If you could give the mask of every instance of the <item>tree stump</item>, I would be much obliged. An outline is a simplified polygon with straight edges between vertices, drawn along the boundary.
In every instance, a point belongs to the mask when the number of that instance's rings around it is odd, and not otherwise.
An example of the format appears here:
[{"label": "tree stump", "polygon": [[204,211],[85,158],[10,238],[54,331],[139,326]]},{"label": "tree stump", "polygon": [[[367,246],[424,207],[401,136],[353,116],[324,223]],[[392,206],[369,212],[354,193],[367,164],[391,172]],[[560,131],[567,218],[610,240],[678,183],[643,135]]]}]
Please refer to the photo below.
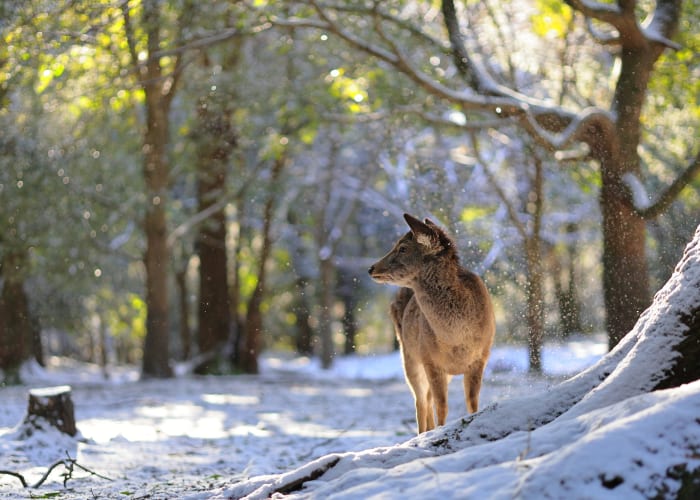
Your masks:
[{"label": "tree stump", "polygon": [[23,423],[26,426],[30,426],[36,428],[42,428],[38,421],[43,420],[63,433],[73,436],[77,435],[74,412],[74,408],[71,396],[71,390],[70,386],[58,386],[53,387],[30,389],[27,414]]}]

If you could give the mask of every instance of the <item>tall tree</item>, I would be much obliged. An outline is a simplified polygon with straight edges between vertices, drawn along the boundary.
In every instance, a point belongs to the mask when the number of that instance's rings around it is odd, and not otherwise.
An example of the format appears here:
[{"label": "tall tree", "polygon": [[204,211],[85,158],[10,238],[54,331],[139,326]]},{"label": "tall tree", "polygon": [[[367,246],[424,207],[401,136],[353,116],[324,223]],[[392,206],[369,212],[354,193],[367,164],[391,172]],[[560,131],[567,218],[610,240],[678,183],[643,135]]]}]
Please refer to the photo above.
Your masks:
[{"label": "tall tree", "polygon": [[[442,19],[450,55],[454,62],[454,71],[439,70],[418,60],[419,52],[408,53],[402,38],[416,34],[421,43],[429,43],[433,50],[427,52],[426,59],[432,58],[443,42],[420,28],[410,17],[400,17],[401,6],[384,4],[331,6],[311,0],[316,16],[270,20],[280,25],[305,26],[336,34],[348,43],[396,69],[429,95],[458,108],[466,114],[489,112],[505,119],[504,124],[516,123],[542,145],[552,151],[563,150],[578,142],[587,145],[589,158],[598,162],[602,184],[600,194],[603,240],[603,276],[606,322],[610,346],[615,345],[632,326],[650,298],[645,246],[645,222],[663,211],[700,169],[700,157],[693,160],[661,194],[655,202],[642,207],[635,204],[631,184],[637,184],[642,174],[638,149],[641,139],[641,113],[656,62],[664,51],[678,46],[671,40],[677,31],[681,14],[682,0],[661,0],[647,7],[633,0],[620,1],[614,4],[568,0],[568,4],[590,22],[608,28],[610,35],[602,36],[599,29],[590,29],[593,39],[609,49],[619,59],[619,72],[613,75],[615,90],[609,102],[579,110],[564,108],[499,84],[473,47],[478,46],[467,16],[461,16],[452,0],[441,1]],[[455,73],[470,87],[467,91],[458,89],[462,82],[454,83]],[[639,15],[645,9],[646,22],[640,22]]]},{"label": "tall tree", "polygon": [[[174,66],[170,67],[161,52],[164,33],[161,5],[157,0],[144,0],[138,10],[125,1],[122,5],[124,27],[134,72],[145,97],[145,125],[143,133],[143,173],[146,190],[146,211],[143,224],[146,240],[146,248],[144,258],[146,281],[147,327],[143,353],[142,374],[148,377],[168,377],[172,375],[169,359],[168,280],[169,255],[166,213],[169,184],[169,166],[167,149],[169,141],[169,112],[181,72],[181,57],[176,54]],[[180,14],[179,37],[182,42],[182,29],[190,13],[184,8]],[[137,12],[140,16],[137,27],[132,15]],[[144,41],[137,40],[137,30],[143,33]]]},{"label": "tall tree", "polygon": [[[248,301],[245,320],[243,327],[245,334],[243,341],[243,347],[240,354],[240,366],[247,373],[255,374],[259,372],[258,357],[262,348],[263,320],[261,308],[266,291],[268,275],[268,261],[272,251],[273,241],[272,237],[273,213],[276,206],[279,179],[288,160],[283,148],[273,162],[268,191],[263,213],[262,241],[258,261],[256,284]],[[282,141],[286,145],[287,138],[283,136]]]},{"label": "tall tree", "polygon": [[[210,74],[206,94],[200,97],[197,109],[197,130],[199,149],[197,160],[197,196],[199,213],[208,213],[208,218],[199,224],[196,245],[200,266],[199,274],[198,343],[200,353],[206,353],[220,349],[228,343],[231,332],[231,312],[229,293],[226,240],[227,224],[225,211],[227,183],[230,157],[236,146],[237,138],[232,122],[234,96],[230,88],[230,82],[224,81],[237,60],[238,50],[233,50],[223,57],[218,77],[212,72],[212,63],[208,54],[201,58],[201,69]],[[197,368],[201,373],[215,370],[214,366],[203,365]]]},{"label": "tall tree", "polygon": [[35,349],[35,343],[40,343],[39,331],[34,322],[29,307],[29,298],[25,288],[28,258],[24,252],[15,250],[3,252],[0,268],[3,278],[3,284],[0,296],[0,368],[4,373],[4,383],[16,384],[20,382],[19,370],[22,363],[29,358]]}]

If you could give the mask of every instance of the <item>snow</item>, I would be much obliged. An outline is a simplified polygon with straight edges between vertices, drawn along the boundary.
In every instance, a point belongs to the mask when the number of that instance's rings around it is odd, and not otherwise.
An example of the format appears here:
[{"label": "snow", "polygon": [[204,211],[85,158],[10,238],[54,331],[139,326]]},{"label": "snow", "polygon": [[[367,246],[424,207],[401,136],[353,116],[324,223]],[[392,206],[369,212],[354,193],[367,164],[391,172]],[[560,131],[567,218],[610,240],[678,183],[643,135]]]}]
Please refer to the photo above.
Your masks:
[{"label": "snow", "polygon": [[[181,375],[174,379],[139,381],[136,368],[112,368],[108,380],[98,367],[60,358],[51,359],[47,369],[27,364],[22,371],[26,385],[0,388],[0,469],[22,473],[30,484],[37,482],[50,465],[69,456],[90,470],[113,480],[109,481],[77,469],[64,490],[61,466],[57,467],[38,490],[24,489],[17,478],[0,474],[0,498],[23,498],[60,492],[60,498],[129,498],[149,495],[153,498],[176,498],[190,495],[211,496],[245,479],[292,471],[312,460],[329,461],[346,452],[386,454],[377,450],[401,448],[398,463],[411,456],[428,456],[423,450],[400,447],[415,434],[413,400],[403,377],[399,353],[338,357],[330,371],[321,370],[319,359],[295,357],[279,353],[267,353],[261,360],[260,376],[200,377]],[[488,366],[481,400],[484,405],[543,390],[598,360],[606,350],[603,336],[588,336],[546,345],[543,356],[546,377],[530,377],[525,373],[527,350],[520,346],[495,346]],[[71,385],[79,434],[74,439],[49,427],[26,438],[20,434],[30,389]],[[458,420],[466,414],[460,380],[450,383],[450,417]]]},{"label": "snow", "polygon": [[628,172],[621,177],[623,181],[631,192],[634,205],[638,210],[643,210],[647,208],[651,205],[651,199],[640,179],[633,172]]}]

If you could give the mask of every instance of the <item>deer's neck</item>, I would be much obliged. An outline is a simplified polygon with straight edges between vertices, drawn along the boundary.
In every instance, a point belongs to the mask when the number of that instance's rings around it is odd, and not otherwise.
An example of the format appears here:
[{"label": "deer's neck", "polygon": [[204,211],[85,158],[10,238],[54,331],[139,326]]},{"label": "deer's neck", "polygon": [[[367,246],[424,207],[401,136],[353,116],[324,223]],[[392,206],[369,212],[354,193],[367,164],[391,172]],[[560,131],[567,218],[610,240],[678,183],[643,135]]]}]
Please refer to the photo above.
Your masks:
[{"label": "deer's neck", "polygon": [[420,308],[438,338],[445,343],[454,344],[461,342],[468,331],[475,311],[474,302],[474,292],[466,288],[459,277],[457,264],[445,265],[439,262],[426,268],[417,278],[413,288]]}]

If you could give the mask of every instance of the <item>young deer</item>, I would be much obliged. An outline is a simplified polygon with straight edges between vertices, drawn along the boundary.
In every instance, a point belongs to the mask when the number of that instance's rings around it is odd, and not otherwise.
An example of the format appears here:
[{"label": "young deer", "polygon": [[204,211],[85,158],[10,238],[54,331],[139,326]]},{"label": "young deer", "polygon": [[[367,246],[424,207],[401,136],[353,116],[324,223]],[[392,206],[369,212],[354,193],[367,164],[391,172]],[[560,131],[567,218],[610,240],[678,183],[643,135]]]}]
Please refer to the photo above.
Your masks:
[{"label": "young deer", "polygon": [[448,409],[447,401],[448,385],[452,375],[464,374],[464,390],[467,409],[471,412],[477,412],[482,377],[495,333],[495,322],[493,308],[488,291],[480,277],[461,267],[454,243],[441,229],[427,218],[424,223],[408,214],[403,215],[411,230],[396,243],[390,252],[369,269],[370,276],[377,282],[402,286],[391,305],[391,315],[400,344],[405,375],[415,399],[418,434],[433,429],[435,425],[433,404],[437,412],[437,425],[445,425]]}]

